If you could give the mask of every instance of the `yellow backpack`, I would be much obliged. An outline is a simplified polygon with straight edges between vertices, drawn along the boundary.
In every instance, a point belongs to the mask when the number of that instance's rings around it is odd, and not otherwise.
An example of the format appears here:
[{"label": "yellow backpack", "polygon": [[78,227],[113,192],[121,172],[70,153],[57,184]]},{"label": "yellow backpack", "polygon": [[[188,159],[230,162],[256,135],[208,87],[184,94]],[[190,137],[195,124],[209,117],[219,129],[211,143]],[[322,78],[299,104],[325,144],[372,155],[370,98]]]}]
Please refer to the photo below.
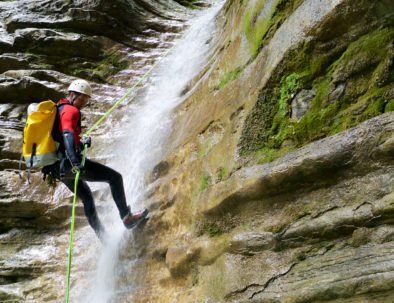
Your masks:
[{"label": "yellow backpack", "polygon": [[26,164],[29,169],[28,174],[28,181],[30,184],[30,172],[33,167],[39,167],[49,165],[54,163],[58,160],[57,155],[57,145],[52,136],[52,131],[57,113],[57,105],[53,101],[49,100],[37,104],[37,103],[30,104],[28,108],[28,115],[25,128],[24,127],[23,144],[23,152],[19,166],[21,169],[21,160],[24,158]]}]

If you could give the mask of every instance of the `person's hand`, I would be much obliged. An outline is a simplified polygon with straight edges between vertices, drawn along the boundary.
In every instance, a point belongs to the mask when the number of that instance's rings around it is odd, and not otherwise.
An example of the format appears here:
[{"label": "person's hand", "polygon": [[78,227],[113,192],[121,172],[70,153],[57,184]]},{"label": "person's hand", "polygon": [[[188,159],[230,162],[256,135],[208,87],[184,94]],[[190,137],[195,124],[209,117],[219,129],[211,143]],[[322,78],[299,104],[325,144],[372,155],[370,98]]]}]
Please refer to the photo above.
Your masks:
[{"label": "person's hand", "polygon": [[83,146],[83,148],[86,144],[88,148],[91,147],[91,137],[89,136],[90,137],[85,137],[81,138],[80,142]]}]

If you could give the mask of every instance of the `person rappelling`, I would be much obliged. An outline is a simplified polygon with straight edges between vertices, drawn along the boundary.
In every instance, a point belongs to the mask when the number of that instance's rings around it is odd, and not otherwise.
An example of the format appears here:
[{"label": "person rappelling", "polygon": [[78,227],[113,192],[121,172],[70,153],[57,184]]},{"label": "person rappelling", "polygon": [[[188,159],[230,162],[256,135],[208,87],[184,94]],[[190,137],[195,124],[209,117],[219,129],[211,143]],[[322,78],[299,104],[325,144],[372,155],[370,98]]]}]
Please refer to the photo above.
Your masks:
[{"label": "person rappelling", "polygon": [[[93,196],[91,190],[86,181],[93,182],[105,182],[109,184],[113,198],[115,202],[124,225],[128,229],[133,228],[144,220],[149,212],[146,208],[138,212],[132,213],[126,201],[122,175],[113,169],[100,163],[85,158],[84,166],[81,162],[84,145],[91,146],[91,137],[81,138],[81,111],[87,104],[92,94],[92,89],[88,82],[84,80],[75,80],[69,85],[67,98],[59,101],[55,107],[56,116],[54,120],[52,131],[52,135],[57,147],[57,161],[52,164],[44,166],[42,170],[44,178],[56,178],[65,184],[70,190],[74,192],[74,185],[76,173],[79,172],[79,181],[77,187],[77,196],[82,200],[84,207],[84,211],[90,225],[102,241],[105,234],[105,229],[99,218],[97,213]],[[35,157],[34,150],[31,159]],[[32,161],[30,168],[34,166]]]}]

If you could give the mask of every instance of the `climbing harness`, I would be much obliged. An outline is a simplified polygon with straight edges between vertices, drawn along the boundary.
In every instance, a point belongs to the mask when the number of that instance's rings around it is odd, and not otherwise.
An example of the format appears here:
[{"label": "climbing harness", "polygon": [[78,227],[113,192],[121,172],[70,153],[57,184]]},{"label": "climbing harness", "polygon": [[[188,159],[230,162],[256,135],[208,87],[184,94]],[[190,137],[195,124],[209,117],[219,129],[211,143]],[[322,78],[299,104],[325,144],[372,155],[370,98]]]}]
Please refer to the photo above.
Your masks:
[{"label": "climbing harness", "polygon": [[[177,42],[155,63],[124,95],[103,115],[83,136],[83,138],[87,138],[90,133],[122,102],[151,72],[163,59],[167,57],[170,52],[185,38],[192,28],[190,27]],[[69,252],[68,261],[67,286],[67,292],[66,303],[70,302],[69,301],[70,280],[71,268],[72,252],[73,244],[73,238],[75,215],[76,196],[78,183],[80,172],[78,169],[75,176],[74,195],[72,209],[71,227],[70,236]],[[87,149],[87,144],[84,144],[84,150],[82,159],[81,163],[84,167],[86,157]]]}]

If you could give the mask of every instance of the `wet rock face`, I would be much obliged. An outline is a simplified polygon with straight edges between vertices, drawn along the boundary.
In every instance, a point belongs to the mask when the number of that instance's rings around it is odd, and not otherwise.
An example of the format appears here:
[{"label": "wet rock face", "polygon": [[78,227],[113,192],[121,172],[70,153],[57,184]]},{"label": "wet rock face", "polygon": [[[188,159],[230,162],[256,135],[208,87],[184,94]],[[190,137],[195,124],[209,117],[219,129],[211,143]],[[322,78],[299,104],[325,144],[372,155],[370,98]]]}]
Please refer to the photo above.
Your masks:
[{"label": "wet rock face", "polygon": [[[142,233],[135,233],[135,241],[147,248],[140,261],[153,269],[144,275],[162,287],[161,296],[177,302],[340,302],[391,301],[394,264],[392,256],[393,244],[393,134],[392,25],[393,7],[390,1],[304,1],[227,1],[219,18],[220,37],[214,37],[215,49],[208,65],[186,90],[193,93],[178,107],[171,139],[174,149],[165,161],[172,164],[167,171],[152,183],[149,200],[158,203]],[[130,297],[135,300],[144,295],[152,297],[135,276],[135,282],[142,290]],[[368,46],[381,45],[380,51]]]},{"label": "wet rock face", "polygon": [[[228,0],[217,18],[219,32],[212,40],[212,55],[197,77],[183,90],[188,97],[176,110],[168,157],[157,164],[146,180],[150,185],[145,196],[150,208],[150,219],[125,237],[116,262],[116,293],[111,300],[118,302],[362,302],[370,301],[391,302],[393,295],[393,155],[394,151],[393,80],[393,50],[392,1],[309,0],[279,1],[248,1]],[[0,148],[0,301],[56,302],[63,300],[71,203],[69,192],[63,185],[54,190],[44,187],[39,173],[33,173],[30,187],[16,173],[21,148],[23,123],[27,104],[49,98],[59,99],[74,76],[81,76],[104,85],[93,83],[95,101],[87,111],[84,122],[93,122],[113,98],[122,94],[110,86],[115,83],[126,88],[155,61],[157,54],[140,60],[127,55],[137,50],[145,53],[165,49],[169,44],[161,32],[176,34],[182,26],[181,20],[174,21],[172,10],[182,7],[171,2],[131,1],[28,1],[0,1]],[[87,279],[100,251],[83,214],[82,204],[78,204],[73,294],[82,296],[94,281]],[[107,136],[96,136],[92,154],[102,156],[107,150]],[[205,5],[194,1],[178,0],[182,6]],[[70,51],[61,52],[70,45]]]}]

